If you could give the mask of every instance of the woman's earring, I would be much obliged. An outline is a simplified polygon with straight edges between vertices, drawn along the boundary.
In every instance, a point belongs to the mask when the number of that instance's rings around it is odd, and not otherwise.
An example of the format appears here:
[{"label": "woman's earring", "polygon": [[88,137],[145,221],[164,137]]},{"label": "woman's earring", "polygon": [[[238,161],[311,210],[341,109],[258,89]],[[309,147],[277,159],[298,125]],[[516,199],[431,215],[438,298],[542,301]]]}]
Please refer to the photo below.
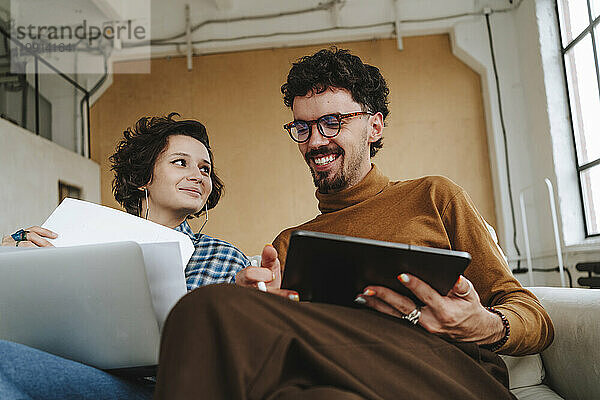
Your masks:
[{"label": "woman's earring", "polygon": [[148,192],[146,187],[144,187],[145,196],[146,204],[146,208],[145,219],[147,220],[149,216],[149,212],[150,208],[148,198]]},{"label": "woman's earring", "polygon": [[205,220],[202,226],[198,232],[199,233],[200,233],[208,221],[208,200],[205,204]]}]

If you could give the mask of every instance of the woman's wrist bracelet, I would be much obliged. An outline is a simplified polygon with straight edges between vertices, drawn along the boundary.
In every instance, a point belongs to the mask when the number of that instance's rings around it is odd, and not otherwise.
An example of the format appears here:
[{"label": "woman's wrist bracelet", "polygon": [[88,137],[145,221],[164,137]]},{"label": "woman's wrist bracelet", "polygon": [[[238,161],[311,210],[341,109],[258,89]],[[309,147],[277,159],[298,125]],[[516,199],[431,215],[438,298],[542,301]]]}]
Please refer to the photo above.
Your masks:
[{"label": "woman's wrist bracelet", "polygon": [[481,346],[495,352],[501,348],[508,340],[510,335],[510,325],[508,320],[502,312],[493,307],[485,307],[487,311],[497,314],[501,318],[504,329],[504,335],[501,339],[494,343]]}]

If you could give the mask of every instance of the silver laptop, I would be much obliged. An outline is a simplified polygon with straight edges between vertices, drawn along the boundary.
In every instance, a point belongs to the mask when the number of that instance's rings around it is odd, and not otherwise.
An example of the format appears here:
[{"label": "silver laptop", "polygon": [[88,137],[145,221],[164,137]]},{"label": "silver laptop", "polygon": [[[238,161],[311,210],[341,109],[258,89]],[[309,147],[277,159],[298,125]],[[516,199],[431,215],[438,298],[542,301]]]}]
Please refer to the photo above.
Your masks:
[{"label": "silver laptop", "polygon": [[159,325],[153,306],[140,246],[132,241],[106,244],[0,252],[0,339],[21,343],[56,355],[104,369],[116,369],[157,365],[160,337]]}]

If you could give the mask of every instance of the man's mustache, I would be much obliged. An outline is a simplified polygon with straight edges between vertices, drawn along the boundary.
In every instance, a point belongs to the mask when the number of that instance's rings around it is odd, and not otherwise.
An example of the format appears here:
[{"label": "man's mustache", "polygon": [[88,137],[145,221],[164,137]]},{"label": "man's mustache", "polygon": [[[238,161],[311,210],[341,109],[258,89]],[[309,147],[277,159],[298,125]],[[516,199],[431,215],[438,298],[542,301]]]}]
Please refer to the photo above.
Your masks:
[{"label": "man's mustache", "polygon": [[305,160],[308,162],[310,158],[313,158],[321,156],[326,156],[330,154],[337,154],[344,155],[344,150],[340,147],[335,145],[333,146],[323,146],[307,151],[304,156]]}]

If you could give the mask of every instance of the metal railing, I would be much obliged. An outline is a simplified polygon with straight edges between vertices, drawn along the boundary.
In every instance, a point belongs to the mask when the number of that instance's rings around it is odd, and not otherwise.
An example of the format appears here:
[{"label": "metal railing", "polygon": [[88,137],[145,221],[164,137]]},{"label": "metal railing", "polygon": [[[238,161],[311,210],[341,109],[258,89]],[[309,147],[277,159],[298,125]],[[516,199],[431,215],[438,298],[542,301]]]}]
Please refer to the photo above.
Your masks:
[{"label": "metal railing", "polygon": [[[0,104],[0,116],[37,134],[45,137],[85,157],[90,157],[90,91],[85,88],[72,78],[61,71],[44,58],[26,46],[17,39],[11,36],[7,23],[3,21],[0,24],[0,40],[5,54],[0,54],[0,90],[4,89],[3,104]],[[41,94],[40,83],[40,71],[42,67],[47,69],[49,73],[73,89],[73,103],[79,101],[78,110],[73,109],[73,138],[75,145],[66,145],[54,139],[52,133],[52,101],[47,99]],[[33,73],[27,73],[27,65],[22,65],[17,72],[11,70],[11,53],[15,47],[23,54],[33,57]],[[14,111],[19,108],[10,103],[15,99],[9,99],[8,90],[13,93],[21,91],[21,104],[20,111]],[[32,86],[33,92],[33,121],[29,118],[31,105],[28,94]],[[69,118],[62,114],[58,116],[62,119]],[[42,108],[44,108],[45,114],[42,122]],[[77,119],[79,119],[79,132],[77,132]],[[69,133],[60,131],[63,136]],[[29,82],[33,79],[33,85]]]}]

